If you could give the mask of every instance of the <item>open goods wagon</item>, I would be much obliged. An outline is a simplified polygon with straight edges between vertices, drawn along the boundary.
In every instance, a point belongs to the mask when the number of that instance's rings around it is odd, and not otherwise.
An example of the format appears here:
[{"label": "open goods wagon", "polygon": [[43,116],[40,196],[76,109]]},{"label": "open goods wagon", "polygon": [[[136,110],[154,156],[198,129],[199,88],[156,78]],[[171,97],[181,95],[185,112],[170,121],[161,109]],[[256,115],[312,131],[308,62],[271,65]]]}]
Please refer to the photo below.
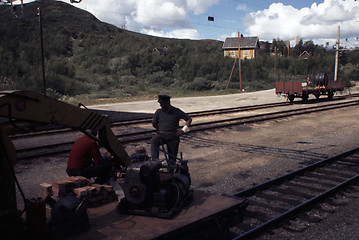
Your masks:
[{"label": "open goods wagon", "polygon": [[328,80],[328,77],[326,73],[318,73],[314,79],[309,79],[305,82],[276,82],[276,87],[275,85],[277,95],[284,95],[288,98],[290,102],[293,102],[295,98],[302,98],[303,101],[307,101],[311,93],[318,99],[322,95],[327,95],[329,99],[332,99],[335,92],[339,91],[343,91],[344,87],[344,81],[334,81]]}]

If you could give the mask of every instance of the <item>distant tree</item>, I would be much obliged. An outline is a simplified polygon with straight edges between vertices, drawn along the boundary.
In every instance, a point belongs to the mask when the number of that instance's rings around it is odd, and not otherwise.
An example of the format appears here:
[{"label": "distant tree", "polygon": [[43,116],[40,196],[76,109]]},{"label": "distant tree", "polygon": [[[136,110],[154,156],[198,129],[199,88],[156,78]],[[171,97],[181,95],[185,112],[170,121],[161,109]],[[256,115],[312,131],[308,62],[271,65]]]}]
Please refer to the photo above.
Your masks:
[{"label": "distant tree", "polygon": [[316,46],[312,40],[308,40],[310,41],[306,41],[303,46],[304,48],[303,50],[307,51],[308,53],[313,54],[315,52]]},{"label": "distant tree", "polygon": [[273,39],[272,42],[271,48],[271,52],[275,52],[278,47],[278,43],[276,39]]},{"label": "distant tree", "polygon": [[303,40],[301,38],[298,44],[296,44],[296,45],[292,51],[292,55],[291,53],[292,56],[297,57],[301,55],[305,48],[304,48],[303,44]]},{"label": "distant tree", "polygon": [[355,65],[359,64],[359,49],[355,49],[357,50],[349,51],[348,54],[348,63],[350,63],[354,65]]}]

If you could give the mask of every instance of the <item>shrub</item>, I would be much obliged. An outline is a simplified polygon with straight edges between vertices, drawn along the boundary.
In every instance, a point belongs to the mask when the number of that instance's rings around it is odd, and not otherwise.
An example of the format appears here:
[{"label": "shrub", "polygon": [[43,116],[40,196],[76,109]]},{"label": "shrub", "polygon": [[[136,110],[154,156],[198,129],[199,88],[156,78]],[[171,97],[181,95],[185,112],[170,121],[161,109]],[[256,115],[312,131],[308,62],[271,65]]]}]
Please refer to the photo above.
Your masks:
[{"label": "shrub", "polygon": [[193,82],[188,83],[187,88],[187,89],[195,91],[203,91],[210,90],[212,87],[212,82],[206,79],[201,77],[198,77],[194,79]]}]

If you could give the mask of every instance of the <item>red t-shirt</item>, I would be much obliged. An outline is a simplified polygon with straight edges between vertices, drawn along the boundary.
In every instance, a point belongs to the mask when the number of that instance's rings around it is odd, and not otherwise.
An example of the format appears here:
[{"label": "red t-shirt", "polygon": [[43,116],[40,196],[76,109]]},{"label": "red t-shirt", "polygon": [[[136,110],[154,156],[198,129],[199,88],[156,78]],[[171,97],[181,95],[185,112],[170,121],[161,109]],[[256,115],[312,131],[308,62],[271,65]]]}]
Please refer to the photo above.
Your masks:
[{"label": "red t-shirt", "polygon": [[68,168],[72,169],[79,168],[83,168],[92,165],[92,158],[94,162],[96,164],[98,164],[104,162],[99,150],[98,146],[95,141],[86,135],[85,135],[77,139],[72,148],[69,155],[69,159],[67,165]]}]

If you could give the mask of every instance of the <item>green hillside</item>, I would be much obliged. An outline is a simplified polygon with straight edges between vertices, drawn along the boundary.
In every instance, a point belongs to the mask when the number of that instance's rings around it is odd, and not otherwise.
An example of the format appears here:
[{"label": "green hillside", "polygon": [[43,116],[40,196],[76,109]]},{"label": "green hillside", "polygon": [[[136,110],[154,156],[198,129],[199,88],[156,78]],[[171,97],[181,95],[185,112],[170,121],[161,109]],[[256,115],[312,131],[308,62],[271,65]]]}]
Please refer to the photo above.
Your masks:
[{"label": "green hillside", "polygon": [[[43,89],[41,65],[39,19],[36,8],[41,7],[43,32],[47,95],[65,100],[74,99],[89,102],[93,99],[123,100],[127,98],[154,98],[159,93],[171,94],[175,96],[228,93],[239,91],[238,69],[235,70],[228,90],[226,88],[233,64],[233,59],[223,57],[222,46],[223,42],[211,40],[182,40],[161,38],[130,32],[102,22],[86,11],[79,9],[68,3],[46,0],[38,2],[32,2],[24,6],[25,12],[24,19],[15,19],[8,10],[9,6],[0,6],[0,50],[1,54],[0,65],[0,89],[27,89],[41,93]],[[277,70],[282,71],[291,76],[300,78],[306,75],[308,71],[318,70],[332,73],[334,64],[333,52],[328,52],[324,48],[305,43],[298,48],[292,50],[293,57],[276,59],[276,70],[273,69],[275,59],[270,55],[273,45],[262,48],[258,57],[254,60],[242,60],[242,86],[247,91],[258,90],[272,88],[278,77]],[[313,59],[306,62],[298,62],[297,57],[300,52],[312,46]],[[282,41],[278,41],[279,48]]]}]

